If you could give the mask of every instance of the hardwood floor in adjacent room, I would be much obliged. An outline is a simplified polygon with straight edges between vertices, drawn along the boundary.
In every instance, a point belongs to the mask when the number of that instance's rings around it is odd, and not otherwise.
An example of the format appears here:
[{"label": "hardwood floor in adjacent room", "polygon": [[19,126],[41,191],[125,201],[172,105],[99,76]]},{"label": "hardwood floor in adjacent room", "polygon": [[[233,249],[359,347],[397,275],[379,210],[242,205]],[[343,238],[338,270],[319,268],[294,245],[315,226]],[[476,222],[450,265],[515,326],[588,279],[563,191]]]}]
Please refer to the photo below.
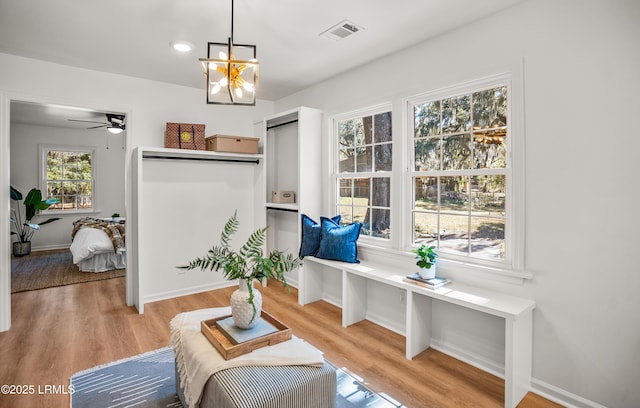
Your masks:
[{"label": "hardwood floor in adjacent room", "polygon": [[[0,383],[31,387],[34,395],[0,395],[0,407],[69,407],[69,395],[47,392],[49,385],[66,389],[72,373],[169,345],[169,322],[173,316],[184,311],[228,305],[233,287],[147,304],[143,315],[139,315],[134,307],[125,307],[125,278],[107,280],[12,294],[12,329],[0,334]],[[297,292],[294,288],[289,295],[278,282],[271,282],[267,288],[258,287],[263,292],[264,309],[290,327],[297,336],[303,338],[324,352],[327,359],[340,367],[345,367],[363,378],[374,391],[386,393],[409,407],[499,407],[503,405],[504,382],[498,378],[434,350],[429,349],[410,361],[404,358],[404,337],[367,321],[345,328],[341,328],[341,310],[321,300],[303,307],[297,304]],[[520,406],[524,408],[543,408],[560,406],[530,392]]]}]

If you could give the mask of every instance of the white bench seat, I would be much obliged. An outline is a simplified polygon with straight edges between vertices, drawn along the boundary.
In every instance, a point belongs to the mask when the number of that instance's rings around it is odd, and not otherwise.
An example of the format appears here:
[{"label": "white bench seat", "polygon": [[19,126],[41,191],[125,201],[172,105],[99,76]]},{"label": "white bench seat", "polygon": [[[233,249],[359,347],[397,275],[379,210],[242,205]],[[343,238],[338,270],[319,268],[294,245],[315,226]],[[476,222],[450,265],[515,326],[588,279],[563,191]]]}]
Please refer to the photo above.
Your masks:
[{"label": "white bench seat", "polygon": [[338,269],[342,275],[342,326],[346,327],[365,319],[367,312],[367,280],[374,281],[406,291],[406,358],[410,359],[430,347],[431,341],[432,306],[434,300],[453,304],[502,318],[505,323],[505,407],[515,407],[527,393],[530,387],[532,352],[532,317],[535,304],[533,300],[521,298],[498,292],[460,284],[455,282],[434,290],[404,281],[404,277],[412,272],[385,265],[366,262],[354,264],[311,257],[305,257],[299,276],[299,304],[303,305],[323,299],[322,266]]}]

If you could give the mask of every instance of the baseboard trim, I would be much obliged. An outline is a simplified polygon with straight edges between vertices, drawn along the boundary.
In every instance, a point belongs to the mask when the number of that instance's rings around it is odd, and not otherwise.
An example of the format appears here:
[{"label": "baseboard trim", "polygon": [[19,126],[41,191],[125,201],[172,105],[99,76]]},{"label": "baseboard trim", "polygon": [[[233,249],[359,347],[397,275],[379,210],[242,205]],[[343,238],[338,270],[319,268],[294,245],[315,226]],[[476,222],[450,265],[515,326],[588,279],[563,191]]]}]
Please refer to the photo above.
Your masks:
[{"label": "baseboard trim", "polygon": [[374,314],[367,314],[366,319],[373,323],[378,325],[393,332],[406,337],[406,331],[403,327],[399,327],[393,324],[393,322],[378,315]]},{"label": "baseboard trim", "polygon": [[204,292],[238,285],[238,281],[224,281],[220,282],[186,288],[178,290],[162,292],[151,294],[143,295],[143,304],[145,304],[168,299],[184,296],[200,293]]},{"label": "baseboard trim", "polygon": [[32,247],[32,252],[46,251],[53,250],[57,250],[68,249],[70,248],[70,244],[66,244],[64,245],[52,245],[44,246]]},{"label": "baseboard trim", "polygon": [[499,378],[504,379],[504,365],[496,361],[489,360],[479,355],[439,341],[432,338],[430,347],[434,349],[482,370],[491,374]]},{"label": "baseboard trim", "polygon": [[607,407],[596,402],[580,396],[540,380],[532,378],[530,391],[552,401],[567,407],[568,408],[605,408]]},{"label": "baseboard trim", "polygon": [[328,303],[341,309],[342,307],[341,303],[341,299],[339,299],[332,297],[323,296],[323,298],[322,300]]}]

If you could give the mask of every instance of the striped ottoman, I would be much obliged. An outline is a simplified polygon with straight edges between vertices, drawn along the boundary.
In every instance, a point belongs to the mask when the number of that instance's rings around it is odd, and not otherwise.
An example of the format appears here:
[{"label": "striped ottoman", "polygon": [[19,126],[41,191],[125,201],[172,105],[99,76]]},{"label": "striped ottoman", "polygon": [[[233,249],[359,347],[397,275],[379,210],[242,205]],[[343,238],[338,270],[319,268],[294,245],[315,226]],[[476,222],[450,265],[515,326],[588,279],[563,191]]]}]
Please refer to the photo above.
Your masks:
[{"label": "striped ottoman", "polygon": [[[200,404],[200,408],[334,408],[336,395],[336,372],[333,366],[325,362],[322,367],[304,366],[248,366],[231,368],[219,371],[212,375],[205,386]],[[187,407],[180,382],[180,376],[176,373],[176,386],[179,397],[183,405]]]}]

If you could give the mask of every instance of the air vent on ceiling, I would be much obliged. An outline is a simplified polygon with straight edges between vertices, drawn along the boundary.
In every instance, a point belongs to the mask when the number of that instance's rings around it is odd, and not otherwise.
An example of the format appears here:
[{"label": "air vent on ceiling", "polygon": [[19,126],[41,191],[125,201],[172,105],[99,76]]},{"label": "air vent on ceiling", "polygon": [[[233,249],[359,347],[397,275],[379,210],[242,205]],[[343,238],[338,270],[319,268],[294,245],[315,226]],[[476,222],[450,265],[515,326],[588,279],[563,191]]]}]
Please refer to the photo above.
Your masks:
[{"label": "air vent on ceiling", "polygon": [[327,30],[319,34],[322,37],[335,41],[341,40],[350,36],[363,29],[359,26],[348,20],[343,20],[343,21],[333,26]]}]

